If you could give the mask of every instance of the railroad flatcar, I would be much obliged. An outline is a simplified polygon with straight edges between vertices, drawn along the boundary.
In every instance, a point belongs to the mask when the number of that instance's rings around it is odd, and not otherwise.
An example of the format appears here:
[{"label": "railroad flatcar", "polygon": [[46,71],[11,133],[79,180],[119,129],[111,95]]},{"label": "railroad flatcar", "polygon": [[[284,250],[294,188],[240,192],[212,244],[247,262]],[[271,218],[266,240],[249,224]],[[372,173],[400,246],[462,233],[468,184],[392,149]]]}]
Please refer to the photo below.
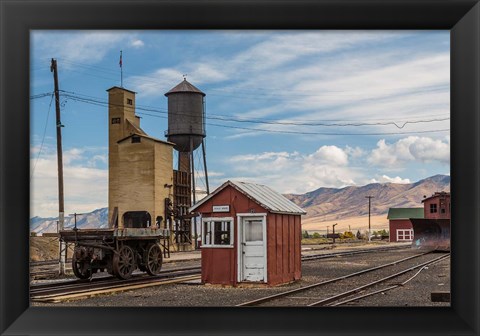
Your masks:
[{"label": "railroad flatcar", "polygon": [[92,274],[101,271],[105,271],[121,279],[126,279],[130,278],[133,272],[137,268],[151,275],[157,275],[160,271],[162,266],[163,256],[166,250],[163,245],[168,241],[169,235],[168,229],[152,228],[116,228],[112,229],[77,229],[60,231],[60,239],[67,243],[75,243],[74,252],[72,258],[72,268],[75,276],[81,279],[86,279],[91,278]]}]

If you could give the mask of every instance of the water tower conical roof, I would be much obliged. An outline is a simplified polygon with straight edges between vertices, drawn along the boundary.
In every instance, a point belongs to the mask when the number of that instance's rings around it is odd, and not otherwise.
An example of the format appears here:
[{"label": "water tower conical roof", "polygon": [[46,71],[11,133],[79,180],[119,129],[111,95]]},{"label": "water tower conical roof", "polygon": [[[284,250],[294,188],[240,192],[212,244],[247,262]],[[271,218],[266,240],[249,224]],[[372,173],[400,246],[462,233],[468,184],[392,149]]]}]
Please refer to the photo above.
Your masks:
[{"label": "water tower conical roof", "polygon": [[198,93],[204,96],[207,95],[186,80],[185,78],[184,80],[177,85],[165,94],[165,96],[168,96],[169,94],[183,92],[185,92]]}]

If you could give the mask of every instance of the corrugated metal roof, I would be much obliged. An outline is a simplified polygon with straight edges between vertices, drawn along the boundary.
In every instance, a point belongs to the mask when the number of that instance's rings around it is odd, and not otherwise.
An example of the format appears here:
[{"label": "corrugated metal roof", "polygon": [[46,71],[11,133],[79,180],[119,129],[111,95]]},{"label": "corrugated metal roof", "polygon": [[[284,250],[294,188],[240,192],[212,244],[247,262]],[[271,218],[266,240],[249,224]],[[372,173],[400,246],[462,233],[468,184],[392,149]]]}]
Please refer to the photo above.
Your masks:
[{"label": "corrugated metal roof", "polygon": [[424,218],[424,208],[390,208],[387,217],[387,219],[400,219],[419,218]]},{"label": "corrugated metal roof", "polygon": [[296,214],[307,214],[304,210],[288,199],[284,196],[265,185],[236,181],[231,181],[229,180],[219,187],[211,194],[206,197],[190,208],[190,211],[193,211],[227,186],[229,185],[238,190],[242,193],[256,202],[267,210],[273,213]]},{"label": "corrugated metal roof", "polygon": [[166,93],[165,92],[165,96],[167,96],[172,93],[185,92],[201,93],[204,97],[206,94],[204,93],[186,80],[185,78],[183,81]]}]

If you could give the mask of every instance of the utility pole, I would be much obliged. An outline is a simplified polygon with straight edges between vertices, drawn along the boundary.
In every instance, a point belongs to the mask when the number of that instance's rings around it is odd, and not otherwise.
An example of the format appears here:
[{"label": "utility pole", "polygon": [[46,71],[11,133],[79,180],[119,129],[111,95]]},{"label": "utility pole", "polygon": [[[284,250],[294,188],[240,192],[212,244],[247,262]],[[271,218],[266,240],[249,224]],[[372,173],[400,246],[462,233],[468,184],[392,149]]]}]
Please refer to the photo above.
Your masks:
[{"label": "utility pole", "polygon": [[[58,179],[59,210],[58,232],[64,229],[64,194],[63,171],[62,139],[61,132],[61,127],[64,127],[61,123],[60,114],[60,108],[59,89],[58,80],[57,61],[52,58],[51,63],[51,72],[53,72],[54,80],[55,108],[56,106],[56,125],[57,147],[57,157]],[[60,254],[59,263],[59,271],[60,275],[65,275],[66,247],[64,242],[59,239],[59,250]]]},{"label": "utility pole", "polygon": [[335,244],[335,226],[338,224],[336,223],[332,225],[333,237],[333,244]]},{"label": "utility pole", "polygon": [[369,229],[368,230],[368,241],[371,242],[371,233],[370,235],[371,227],[371,219],[370,221],[371,213],[371,199],[375,197],[372,196],[364,196],[369,199],[368,212],[368,225]]}]

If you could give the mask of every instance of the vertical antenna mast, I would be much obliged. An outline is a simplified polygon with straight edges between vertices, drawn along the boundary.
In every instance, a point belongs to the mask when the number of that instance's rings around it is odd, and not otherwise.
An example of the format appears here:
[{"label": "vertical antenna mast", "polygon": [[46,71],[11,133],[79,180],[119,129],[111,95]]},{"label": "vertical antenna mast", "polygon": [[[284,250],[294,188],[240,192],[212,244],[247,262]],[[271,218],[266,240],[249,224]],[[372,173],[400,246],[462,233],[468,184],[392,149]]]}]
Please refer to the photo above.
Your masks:
[{"label": "vertical antenna mast", "polygon": [[[59,222],[58,229],[59,231],[64,229],[64,194],[63,171],[62,139],[61,131],[62,123],[61,125],[60,112],[59,89],[58,80],[57,61],[52,58],[51,63],[51,72],[53,72],[54,80],[54,92],[55,96],[56,116],[56,124],[57,146],[57,156],[58,178],[59,209]],[[64,242],[60,241],[60,251],[59,270],[61,276],[65,273],[66,251]]]},{"label": "vertical antenna mast", "polygon": [[119,64],[121,72],[121,86],[123,89],[123,69],[122,54],[122,49],[120,52],[120,57]]}]

